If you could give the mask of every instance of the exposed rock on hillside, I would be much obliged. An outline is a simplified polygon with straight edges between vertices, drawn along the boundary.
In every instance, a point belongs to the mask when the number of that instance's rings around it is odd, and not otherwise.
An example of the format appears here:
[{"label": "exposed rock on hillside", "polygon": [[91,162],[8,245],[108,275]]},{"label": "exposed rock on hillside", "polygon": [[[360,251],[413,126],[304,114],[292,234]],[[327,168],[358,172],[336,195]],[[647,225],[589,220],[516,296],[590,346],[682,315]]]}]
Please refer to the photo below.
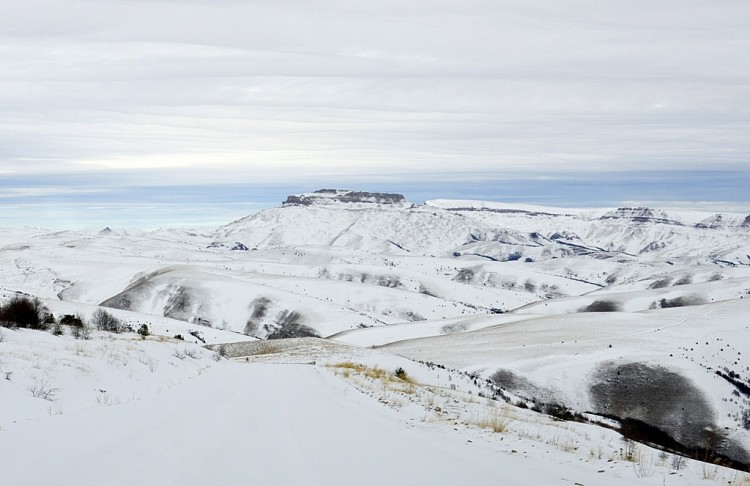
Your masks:
[{"label": "exposed rock on hillside", "polygon": [[290,195],[283,204],[286,205],[300,205],[304,206],[321,205],[326,205],[338,203],[352,204],[350,203],[386,205],[406,206],[410,205],[403,195],[392,193],[384,193],[331,189],[322,189],[311,193],[296,195]]},{"label": "exposed rock on hillside", "polygon": [[649,222],[665,224],[681,225],[681,223],[672,219],[665,211],[652,209],[645,207],[637,207],[635,208],[619,208],[602,215],[600,219],[604,220],[611,219],[627,219],[634,222],[643,223]]}]

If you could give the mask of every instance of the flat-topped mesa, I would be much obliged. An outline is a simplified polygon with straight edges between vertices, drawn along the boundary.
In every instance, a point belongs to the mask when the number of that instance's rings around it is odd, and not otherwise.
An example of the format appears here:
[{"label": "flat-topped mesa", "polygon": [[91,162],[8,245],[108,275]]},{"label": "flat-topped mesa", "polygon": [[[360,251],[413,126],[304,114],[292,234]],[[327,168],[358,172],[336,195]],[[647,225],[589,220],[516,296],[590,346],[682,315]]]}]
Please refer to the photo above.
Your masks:
[{"label": "flat-topped mesa", "polygon": [[628,219],[634,222],[643,223],[649,222],[656,223],[678,225],[682,225],[682,223],[671,218],[669,216],[666,212],[645,207],[637,207],[633,208],[620,208],[606,213],[599,218],[603,220],[612,219]]},{"label": "flat-topped mesa", "polygon": [[402,194],[330,189],[322,189],[314,192],[296,195],[290,195],[283,203],[284,206],[325,206],[339,204],[343,204],[347,207],[352,206],[369,206],[374,205],[398,208],[404,208],[412,206]]}]

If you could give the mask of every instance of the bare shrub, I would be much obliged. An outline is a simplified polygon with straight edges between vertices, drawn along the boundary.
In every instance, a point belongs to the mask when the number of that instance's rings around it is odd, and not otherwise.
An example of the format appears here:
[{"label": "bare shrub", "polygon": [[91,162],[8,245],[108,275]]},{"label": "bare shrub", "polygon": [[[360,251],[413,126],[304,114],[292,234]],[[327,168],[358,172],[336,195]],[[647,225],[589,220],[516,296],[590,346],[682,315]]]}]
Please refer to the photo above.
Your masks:
[{"label": "bare shrub", "polygon": [[283,310],[276,316],[276,322],[280,327],[266,337],[270,340],[275,339],[297,338],[306,337],[319,337],[318,333],[313,329],[300,323],[302,317],[300,313],[293,311]]},{"label": "bare shrub", "polygon": [[639,448],[637,443],[629,438],[623,437],[623,446],[620,450],[622,460],[633,462],[638,462],[640,459],[640,453]]},{"label": "bare shrub", "polygon": [[53,401],[59,389],[52,386],[50,382],[46,376],[36,380],[36,381],[26,389],[31,392],[32,396],[36,398],[41,398],[49,401]]},{"label": "bare shrub", "polygon": [[82,318],[80,315],[64,314],[60,319],[60,324],[65,325],[72,327],[83,327],[84,323]]},{"label": "bare shrub", "polygon": [[663,308],[671,308],[687,306],[696,305],[701,305],[704,301],[700,297],[694,296],[683,296],[670,299],[662,298],[658,303],[658,307]]},{"label": "bare shrub", "polygon": [[640,453],[637,461],[633,463],[634,469],[637,477],[641,478],[653,476],[654,472],[654,463],[653,456]]},{"label": "bare shrub", "polygon": [[441,328],[441,334],[451,334],[465,331],[469,328],[467,323],[456,323],[454,324],[447,324]]},{"label": "bare shrub", "polygon": [[701,468],[702,478],[706,480],[715,481],[718,475],[719,469],[717,465],[706,462],[701,462]]},{"label": "bare shrub", "polygon": [[469,268],[463,268],[459,269],[456,275],[452,280],[463,283],[471,283],[475,276],[475,271]]},{"label": "bare shrub", "polygon": [[271,300],[264,297],[258,297],[251,302],[249,309],[251,312],[250,318],[248,319],[244,330],[244,334],[249,335],[256,335],[260,327],[261,321],[266,317]]},{"label": "bare shrub", "polygon": [[[181,360],[185,359],[187,357],[194,359],[198,359],[199,355],[194,349],[190,348],[186,348],[182,349],[174,349],[173,356]],[[222,348],[220,346],[220,353]],[[223,352],[226,354],[226,351]]]},{"label": "bare shrub", "polygon": [[87,340],[91,339],[91,328],[88,324],[84,323],[84,325],[78,329],[80,339]]},{"label": "bare shrub", "polygon": [[45,319],[46,311],[42,303],[39,299],[22,296],[14,296],[10,301],[0,307],[0,323],[6,327],[10,327],[14,326],[33,329],[43,330],[47,328],[48,324]]},{"label": "bare shrub", "polygon": [[124,330],[124,325],[120,320],[102,308],[98,308],[91,317],[91,323],[99,330],[120,333]]},{"label": "bare shrub", "polygon": [[52,327],[51,331],[53,335],[59,336],[63,334],[62,324],[58,321],[56,320],[52,323]]},{"label": "bare shrub", "polygon": [[590,304],[581,308],[579,312],[616,312],[620,310],[620,306],[617,302],[601,300],[596,300]]}]

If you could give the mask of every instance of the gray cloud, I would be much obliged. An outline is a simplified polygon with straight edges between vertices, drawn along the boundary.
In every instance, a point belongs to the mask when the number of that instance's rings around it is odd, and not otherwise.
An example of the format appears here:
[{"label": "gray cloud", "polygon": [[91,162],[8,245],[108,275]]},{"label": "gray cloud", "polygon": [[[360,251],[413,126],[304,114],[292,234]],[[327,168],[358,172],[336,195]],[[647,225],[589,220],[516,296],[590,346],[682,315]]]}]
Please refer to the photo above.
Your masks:
[{"label": "gray cloud", "polygon": [[160,184],[263,182],[323,183],[328,178],[358,178],[389,172],[395,178],[430,179],[435,172],[469,180],[474,174],[592,172],[623,170],[745,169],[750,155],[750,5],[745,1],[603,1],[410,1],[354,2],[342,1],[196,1],[192,2],[39,0],[6,4],[0,28],[0,176],[107,175],[132,185],[151,185],[157,172]]}]

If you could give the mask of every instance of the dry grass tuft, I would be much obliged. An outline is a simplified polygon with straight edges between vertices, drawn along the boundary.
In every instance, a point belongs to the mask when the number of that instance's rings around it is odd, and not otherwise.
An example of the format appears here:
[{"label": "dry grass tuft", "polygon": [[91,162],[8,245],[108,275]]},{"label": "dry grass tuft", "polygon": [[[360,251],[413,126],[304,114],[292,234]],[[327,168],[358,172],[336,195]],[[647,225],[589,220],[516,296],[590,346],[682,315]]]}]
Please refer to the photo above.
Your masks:
[{"label": "dry grass tuft", "polygon": [[496,433],[502,433],[507,430],[511,420],[505,407],[499,408],[493,407],[488,414],[476,420],[474,424],[481,428],[489,429]]}]

